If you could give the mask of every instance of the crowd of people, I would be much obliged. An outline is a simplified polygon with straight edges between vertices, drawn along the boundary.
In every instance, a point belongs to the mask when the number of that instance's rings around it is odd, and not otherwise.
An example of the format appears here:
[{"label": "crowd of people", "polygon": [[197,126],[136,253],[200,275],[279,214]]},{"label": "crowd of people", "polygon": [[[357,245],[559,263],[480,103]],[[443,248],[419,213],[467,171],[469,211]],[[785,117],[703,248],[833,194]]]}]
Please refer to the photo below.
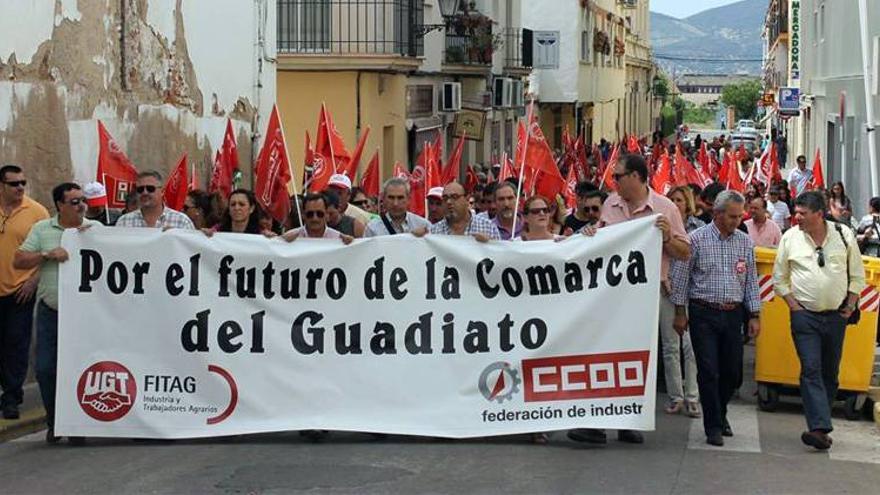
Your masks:
[{"label": "crowd of people", "polygon": [[[667,394],[664,412],[702,418],[709,445],[723,445],[723,437],[734,434],[726,417],[726,405],[742,381],[743,327],[752,338],[760,331],[754,246],[779,247],[775,271],[776,291],[791,306],[793,335],[802,366],[801,385],[808,425],[802,441],[820,450],[830,447],[830,405],[835,397],[843,329],[865,280],[858,247],[880,253],[880,198],[871,199],[871,213],[857,223],[852,220],[852,206],[841,183],[836,183],[827,191],[807,190],[811,179],[802,155],[787,181],[774,180],[768,191],[760,181],[748,183],[744,195],[717,182],[706,185],[678,184],[662,194],[650,186],[653,168],[642,153],[611,154],[608,143],[601,144],[600,153],[619,157],[609,164],[616,191],[608,191],[593,179],[575,185],[576,205],[568,210],[562,197],[544,197],[531,193],[517,195],[522,186],[516,177],[494,183],[485,177],[470,191],[457,181],[426,192],[427,219],[409,211],[411,188],[409,179],[391,178],[384,183],[379,197],[370,197],[343,175],[333,175],[325,191],[292,197],[291,215],[281,224],[262,211],[252,191],[239,188],[226,195],[190,190],[181,212],[162,203],[164,178],[158,171],[140,172],[124,211],[108,210],[105,186],[96,182],[81,186],[70,181],[52,189],[54,214],[25,194],[27,172],[14,164],[0,168],[0,377],[2,417],[17,419],[28,362],[32,317],[36,315],[37,340],[36,373],[47,414],[47,442],[58,442],[53,430],[58,314],[57,310],[58,268],[69,256],[59,244],[64,229],[86,229],[99,225],[135,228],[198,229],[208,236],[221,232],[279,237],[290,243],[301,237],[350,242],[354,239],[390,235],[472,235],[478,242],[560,240],[572,235],[591,235],[599,228],[654,214],[663,240],[659,307],[661,344]],[[567,433],[576,441],[606,443],[605,431],[581,428]],[[641,444],[644,439],[638,431],[618,430],[618,440]],[[733,153],[728,144],[716,138],[710,146],[715,153]],[[544,443],[547,436],[535,434],[535,442]],[[752,157],[742,157],[746,168]]]}]

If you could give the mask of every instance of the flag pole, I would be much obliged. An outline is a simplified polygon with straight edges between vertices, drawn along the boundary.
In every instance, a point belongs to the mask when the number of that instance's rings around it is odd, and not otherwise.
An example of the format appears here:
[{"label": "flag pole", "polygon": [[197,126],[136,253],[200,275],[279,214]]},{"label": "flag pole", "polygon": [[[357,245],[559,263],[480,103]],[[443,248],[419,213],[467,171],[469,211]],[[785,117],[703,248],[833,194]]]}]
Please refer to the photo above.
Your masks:
[{"label": "flag pole", "polygon": [[[280,112],[277,111],[277,104],[273,106],[273,110],[276,114],[278,118],[279,128],[281,131],[282,137],[285,142],[285,153],[291,178],[290,182],[293,182],[294,198],[294,203],[299,221],[300,227],[304,227],[301,210],[300,209],[299,200],[294,171],[292,163],[289,157],[289,151],[286,142],[285,133],[282,120],[280,117]],[[263,144],[265,146],[265,138]]]},{"label": "flag pole", "polygon": [[[109,203],[109,199],[106,206],[105,204],[105,213],[106,225],[110,225]],[[106,192],[106,182],[107,184],[106,178],[106,174],[102,174],[102,178],[103,184],[105,188],[105,199],[107,199]],[[127,197],[126,199],[126,204],[127,202]]]},{"label": "flag pole", "polygon": [[518,213],[523,182],[526,158],[526,154],[531,130],[531,125],[534,109],[534,97],[532,97],[527,114],[526,133],[523,145],[522,156],[518,180],[517,193],[514,211],[514,231],[518,217]]}]

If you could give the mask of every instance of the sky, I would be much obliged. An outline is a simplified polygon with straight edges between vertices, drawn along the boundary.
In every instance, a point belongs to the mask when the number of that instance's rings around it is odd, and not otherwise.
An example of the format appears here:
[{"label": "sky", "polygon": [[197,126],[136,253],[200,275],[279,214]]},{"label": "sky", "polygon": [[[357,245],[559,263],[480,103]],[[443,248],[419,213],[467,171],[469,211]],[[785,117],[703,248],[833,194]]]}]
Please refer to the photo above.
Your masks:
[{"label": "sky", "polygon": [[650,0],[650,10],[678,18],[684,18],[702,11],[712,8],[737,2],[738,0]]}]

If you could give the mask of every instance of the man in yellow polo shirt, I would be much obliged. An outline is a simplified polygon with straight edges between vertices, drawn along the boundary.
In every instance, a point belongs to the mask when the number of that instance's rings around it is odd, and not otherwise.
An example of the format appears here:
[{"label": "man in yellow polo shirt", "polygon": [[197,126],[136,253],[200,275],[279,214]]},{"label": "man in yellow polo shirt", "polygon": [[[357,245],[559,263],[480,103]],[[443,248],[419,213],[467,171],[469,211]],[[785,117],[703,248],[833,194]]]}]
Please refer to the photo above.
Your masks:
[{"label": "man in yellow polo shirt", "polygon": [[826,203],[822,192],[809,191],[799,195],[795,201],[795,216],[798,224],[783,235],[778,248],[773,275],[776,293],[783,298],[790,308],[792,335],[801,366],[800,389],[808,430],[801,435],[802,442],[819,450],[827,450],[833,442],[828,435],[832,430],[831,409],[838,387],[838,375],[847,320],[856,308],[858,297],[865,285],[865,273],[855,236],[850,228],[825,220]]},{"label": "man in yellow polo shirt", "polygon": [[14,165],[0,166],[0,393],[0,407],[3,419],[19,419],[19,406],[23,399],[23,385],[27,371],[35,292],[39,279],[39,269],[17,270],[12,267],[15,253],[23,242],[34,224],[49,217],[48,210],[25,194],[26,180],[22,169]]}]

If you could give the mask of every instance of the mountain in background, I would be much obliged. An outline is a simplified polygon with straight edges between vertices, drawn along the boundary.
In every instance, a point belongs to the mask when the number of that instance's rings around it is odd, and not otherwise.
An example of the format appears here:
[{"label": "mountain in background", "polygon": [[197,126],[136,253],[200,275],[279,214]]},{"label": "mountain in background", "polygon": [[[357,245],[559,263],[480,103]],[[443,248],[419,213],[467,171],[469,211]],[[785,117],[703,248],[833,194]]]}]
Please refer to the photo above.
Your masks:
[{"label": "mountain in background", "polygon": [[[743,0],[736,3],[703,11],[683,19],[679,19],[651,11],[651,39],[657,63],[669,74],[699,73],[704,74],[727,74],[746,73],[760,76],[762,68],[761,62],[709,62],[692,59],[762,59],[763,41],[761,37],[768,0]],[[668,56],[684,60],[668,60],[657,56]]]}]

